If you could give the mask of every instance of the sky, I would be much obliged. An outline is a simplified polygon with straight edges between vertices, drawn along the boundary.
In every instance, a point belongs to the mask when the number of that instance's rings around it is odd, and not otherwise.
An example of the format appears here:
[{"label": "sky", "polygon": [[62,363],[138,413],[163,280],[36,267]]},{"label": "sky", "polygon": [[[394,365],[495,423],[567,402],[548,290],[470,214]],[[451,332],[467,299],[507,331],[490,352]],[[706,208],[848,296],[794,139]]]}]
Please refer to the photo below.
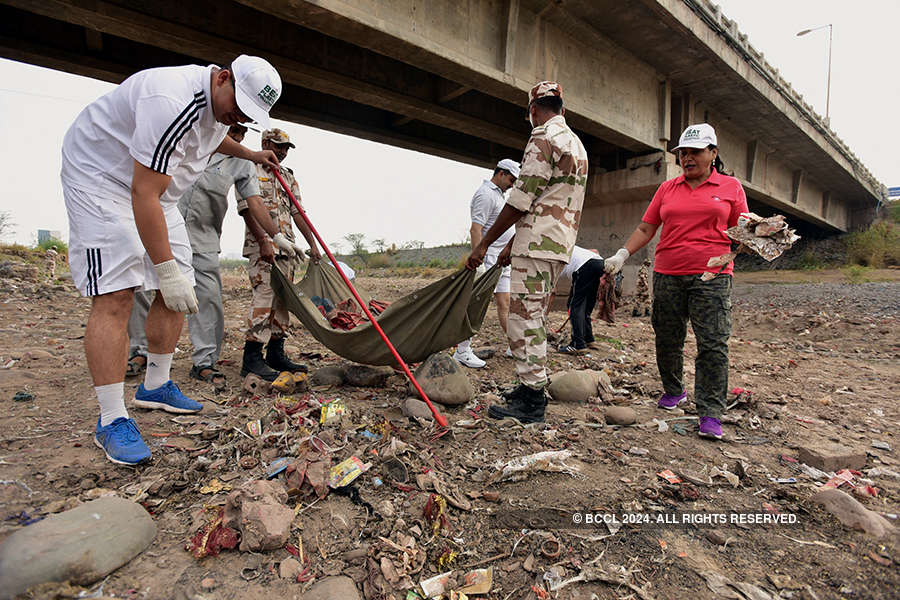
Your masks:
[{"label": "sky", "polygon": [[[900,21],[900,3],[896,0],[867,0],[855,3],[831,0],[719,0],[724,15],[738,22],[738,27],[818,113],[825,115],[828,47],[828,28],[797,38],[798,31],[833,24],[830,118],[832,128],[880,181],[889,186],[900,185],[900,159],[896,149],[900,136],[900,119],[896,115],[896,104],[900,99],[895,24]],[[429,246],[464,241],[469,228],[468,200],[491,171],[412,151],[276,120],[297,145],[285,161],[299,179],[305,209],[327,244],[348,249],[346,234],[363,233],[367,240],[384,239],[388,244],[419,240]],[[61,230],[67,240],[67,222],[59,178],[59,150],[66,129],[85,105],[113,88],[111,84],[0,58],[0,131],[5,142],[0,148],[0,162],[8,191],[0,202],[0,210],[10,212],[16,233],[3,240],[29,244],[35,242],[37,229]],[[225,257],[240,255],[244,224],[234,211],[228,211],[221,244]],[[250,131],[244,143],[253,149],[259,148],[259,134]]]}]

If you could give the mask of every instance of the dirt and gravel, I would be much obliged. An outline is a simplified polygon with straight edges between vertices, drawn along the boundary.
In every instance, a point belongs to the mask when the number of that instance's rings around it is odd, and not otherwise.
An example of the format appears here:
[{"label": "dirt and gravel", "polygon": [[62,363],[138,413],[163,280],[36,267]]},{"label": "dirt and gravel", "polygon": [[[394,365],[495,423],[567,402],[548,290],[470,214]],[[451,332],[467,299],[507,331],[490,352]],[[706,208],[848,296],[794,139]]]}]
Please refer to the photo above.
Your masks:
[{"label": "dirt and gravel", "polygon": [[[241,329],[251,293],[240,271],[226,275],[227,338],[220,367],[228,377],[227,391],[217,395],[208,385],[189,379],[190,344],[184,332],[173,364],[173,377],[183,390],[206,404],[202,414],[178,418],[159,411],[130,410],[155,453],[151,463],[130,469],[108,463],[91,439],[98,412],[83,357],[82,338],[90,305],[67,284],[3,279],[0,312],[0,540],[26,522],[108,493],[139,501],[155,519],[159,531],[151,547],[103,581],[103,596],[131,598],[301,598],[313,583],[342,573],[356,580],[361,597],[412,598],[403,587],[444,571],[493,567],[492,591],[469,598],[513,599],[554,598],[896,598],[900,583],[900,546],[896,532],[878,538],[846,527],[810,498],[827,479],[810,476],[796,462],[799,447],[836,441],[867,455],[856,484],[877,487],[877,495],[851,494],[899,528],[900,498],[900,404],[900,276],[896,270],[869,273],[883,281],[850,286],[838,271],[737,273],[734,288],[734,329],[731,344],[731,387],[748,389],[725,419],[726,439],[716,443],[696,437],[692,403],[683,414],[663,413],[654,407],[659,393],[649,317],[634,318],[626,304],[614,324],[595,324],[600,349],[582,357],[551,353],[551,370],[596,369],[608,372],[613,391],[580,404],[550,404],[545,425],[525,427],[483,418],[490,396],[513,384],[514,370],[492,308],[474,347],[496,350],[484,369],[466,372],[476,391],[474,404],[442,409],[453,427],[439,438],[433,424],[403,417],[397,406],[408,396],[405,380],[395,374],[381,387],[322,386],[292,397],[308,404],[290,417],[272,406],[292,404],[278,395],[250,397],[242,391],[239,375]],[[184,547],[232,487],[266,476],[265,467],[311,435],[323,441],[332,465],[354,455],[373,466],[355,481],[360,498],[333,493],[322,499],[303,493],[286,501],[295,514],[288,547],[262,552],[227,551],[197,560]],[[680,515],[687,513],[795,515],[797,524],[726,524],[713,527],[648,523],[609,527],[571,526],[572,514]],[[572,452],[566,463],[574,472],[534,472],[522,481],[495,482],[498,466],[515,457],[559,449]],[[393,300],[432,281],[433,277],[358,277],[357,284],[382,300]],[[342,362],[297,326],[288,350],[322,355],[306,359],[312,371]],[[318,424],[316,402],[343,399],[349,412],[334,425]],[[436,529],[423,514],[436,478],[448,503]],[[611,404],[635,409],[637,426],[606,426],[603,415]],[[84,588],[51,584],[33,597],[62,598],[99,590],[98,583]],[[279,577],[279,568],[303,548],[303,579]],[[384,465],[392,451],[409,469],[405,483]],[[689,333],[685,373],[691,391],[695,345]],[[246,422],[262,419],[263,436],[247,435]],[[543,590],[580,574],[593,581],[575,581],[551,593]],[[657,474],[668,469],[683,481],[671,484]],[[733,486],[727,476],[708,478],[715,468],[737,476]],[[564,324],[564,312],[552,313],[554,329]],[[663,433],[655,419],[672,419]],[[127,395],[133,396],[136,380],[126,382]]]}]

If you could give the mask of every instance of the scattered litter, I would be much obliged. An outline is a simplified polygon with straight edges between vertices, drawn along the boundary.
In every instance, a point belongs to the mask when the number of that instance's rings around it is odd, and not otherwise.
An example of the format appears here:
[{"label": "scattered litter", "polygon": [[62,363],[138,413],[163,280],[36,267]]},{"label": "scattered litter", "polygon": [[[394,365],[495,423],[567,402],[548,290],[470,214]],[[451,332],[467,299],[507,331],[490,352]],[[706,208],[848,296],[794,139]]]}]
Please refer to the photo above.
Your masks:
[{"label": "scattered litter", "polygon": [[527,478],[529,474],[540,471],[561,472],[574,476],[579,472],[578,468],[567,465],[565,461],[572,456],[572,452],[568,450],[546,451],[512,459],[504,464],[500,462],[495,465],[499,470],[489,478],[486,484],[503,481],[519,481]]},{"label": "scattered litter", "polygon": [[352,456],[337,465],[333,466],[330,470],[328,486],[332,488],[338,488],[343,487],[349,484],[365,472],[371,467],[371,463],[363,463],[358,457]]},{"label": "scattered litter", "polygon": [[670,470],[664,470],[656,474],[660,477],[672,484],[677,484],[682,483],[682,480]]},{"label": "scattered litter", "polygon": [[13,401],[20,402],[26,402],[33,401],[35,397],[33,393],[24,389],[23,391],[18,391],[13,397]]},{"label": "scattered litter", "polygon": [[724,465],[720,468],[714,466],[710,472],[710,477],[714,478],[718,476],[724,477],[733,487],[737,487],[740,482],[739,476],[731,472]]},{"label": "scattered litter", "polygon": [[335,399],[321,406],[320,424],[327,425],[340,421],[341,417],[346,413],[346,407],[343,401],[339,399]]},{"label": "scattered litter", "polygon": [[246,427],[251,436],[256,437],[260,436],[262,432],[262,425],[260,420],[256,419],[246,423]]},{"label": "scattered litter", "polygon": [[872,447],[878,449],[884,450],[889,452],[893,451],[889,443],[882,441],[872,441]]},{"label": "scattered litter", "polygon": [[290,457],[281,457],[272,461],[269,465],[267,471],[267,479],[272,479],[282,472],[286,470],[288,466],[293,459]]},{"label": "scattered litter", "polygon": [[664,433],[669,430],[669,426],[667,422],[663,420],[660,420],[655,418],[651,421],[657,425],[657,431],[660,433]]},{"label": "scattered litter", "polygon": [[453,573],[452,570],[434,576],[425,580],[420,581],[420,586],[425,598],[432,598],[439,597],[446,593],[449,586],[450,578]]},{"label": "scattered litter", "polygon": [[649,454],[649,452],[646,448],[636,447],[632,446],[629,450],[629,454],[640,456],[644,456]]},{"label": "scattered litter", "polygon": [[[191,539],[186,548],[197,560],[206,556],[217,556],[222,549],[233,549],[238,545],[239,537],[236,530],[223,526],[224,508],[218,507],[209,507],[205,509],[211,516],[207,523],[200,528]],[[244,577],[243,570],[240,576]]]},{"label": "scattered litter", "polygon": [[200,488],[200,493],[205,494],[216,494],[225,491],[230,491],[232,488],[232,486],[224,483],[217,478],[213,478],[207,485]]}]

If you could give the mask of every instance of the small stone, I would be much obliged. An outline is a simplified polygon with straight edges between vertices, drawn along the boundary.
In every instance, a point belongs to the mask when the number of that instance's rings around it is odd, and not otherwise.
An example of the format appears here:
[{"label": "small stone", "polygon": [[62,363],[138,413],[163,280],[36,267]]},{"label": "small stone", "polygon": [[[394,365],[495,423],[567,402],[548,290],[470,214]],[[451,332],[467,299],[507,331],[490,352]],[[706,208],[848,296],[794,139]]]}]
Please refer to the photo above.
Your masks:
[{"label": "small stone", "polygon": [[638,456],[644,456],[650,453],[646,448],[638,447],[632,447],[628,450],[630,454]]},{"label": "small stone", "polygon": [[395,513],[394,504],[387,500],[384,500],[377,505],[376,509],[379,515],[385,518],[390,518],[394,516]]},{"label": "small stone", "polygon": [[298,561],[292,558],[288,558],[281,561],[279,567],[279,576],[283,579],[295,579],[302,571],[302,566]]},{"label": "small stone", "polygon": [[888,442],[880,441],[872,441],[872,447],[877,449],[884,450],[890,452],[892,449]]},{"label": "small stone", "polygon": [[286,544],[294,517],[294,512],[284,504],[288,499],[288,495],[283,485],[277,481],[254,480],[247,482],[227,496],[223,526],[239,530],[241,534],[240,551],[274,550]]},{"label": "small stone", "polygon": [[726,537],[719,530],[713,529],[709,529],[705,531],[705,538],[713,544],[719,546],[726,544]]},{"label": "small stone", "polygon": [[404,416],[423,418],[429,420],[433,420],[433,414],[425,402],[413,397],[408,397],[401,403],[401,410]]},{"label": "small stone", "polygon": [[51,353],[45,350],[36,349],[32,349],[25,352],[22,357],[23,360],[43,360],[50,359],[54,357]]},{"label": "small stone", "polygon": [[483,499],[490,502],[500,502],[500,496],[499,492],[493,491],[485,491],[482,495]]},{"label": "small stone", "polygon": [[865,467],[867,458],[866,452],[857,450],[835,443],[819,442],[798,447],[798,461],[826,472],[836,472],[842,469],[861,470]]},{"label": "small stone", "polygon": [[587,371],[573,371],[566,372],[559,376],[553,379],[547,387],[548,392],[554,401],[565,403],[582,403],[587,401],[590,397],[599,395],[596,381],[596,377]]},{"label": "small stone", "polygon": [[202,579],[200,583],[200,587],[204,590],[209,591],[213,590],[216,586],[216,581],[212,578],[209,577]]},{"label": "small stone", "polygon": [[254,373],[248,373],[243,380],[242,386],[245,392],[252,395],[260,395],[268,393],[272,385]]},{"label": "small stone", "polygon": [[636,412],[632,409],[628,407],[614,406],[606,408],[605,415],[607,424],[612,425],[631,425],[635,423],[637,418]]},{"label": "small stone", "polygon": [[92,489],[96,486],[96,482],[93,478],[85,477],[80,482],[80,488],[83,490],[88,490]]}]

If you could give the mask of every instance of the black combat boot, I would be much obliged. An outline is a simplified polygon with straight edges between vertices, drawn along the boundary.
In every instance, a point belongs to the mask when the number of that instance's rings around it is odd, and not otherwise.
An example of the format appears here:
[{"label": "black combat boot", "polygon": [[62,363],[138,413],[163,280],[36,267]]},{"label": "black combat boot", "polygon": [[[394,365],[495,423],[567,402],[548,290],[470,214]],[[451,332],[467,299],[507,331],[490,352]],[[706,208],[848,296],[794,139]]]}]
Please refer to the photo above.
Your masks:
[{"label": "black combat boot", "polygon": [[267,346],[267,350],[265,360],[266,364],[277,371],[288,371],[293,373],[297,372],[308,373],[308,368],[304,365],[295,363],[289,359],[285,353],[284,348],[285,338],[271,338]]},{"label": "black combat boot", "polygon": [[262,354],[262,348],[263,344],[260,342],[245,341],[242,363],[241,374],[242,378],[250,373],[252,373],[267,381],[272,382],[279,376],[280,372],[270,368],[263,359]]},{"label": "black combat boot", "polygon": [[545,409],[547,402],[544,388],[535,390],[521,383],[517,388],[504,396],[509,403],[505,406],[493,405],[489,406],[488,415],[493,418],[500,419],[511,417],[525,424],[539,422],[544,422]]}]

